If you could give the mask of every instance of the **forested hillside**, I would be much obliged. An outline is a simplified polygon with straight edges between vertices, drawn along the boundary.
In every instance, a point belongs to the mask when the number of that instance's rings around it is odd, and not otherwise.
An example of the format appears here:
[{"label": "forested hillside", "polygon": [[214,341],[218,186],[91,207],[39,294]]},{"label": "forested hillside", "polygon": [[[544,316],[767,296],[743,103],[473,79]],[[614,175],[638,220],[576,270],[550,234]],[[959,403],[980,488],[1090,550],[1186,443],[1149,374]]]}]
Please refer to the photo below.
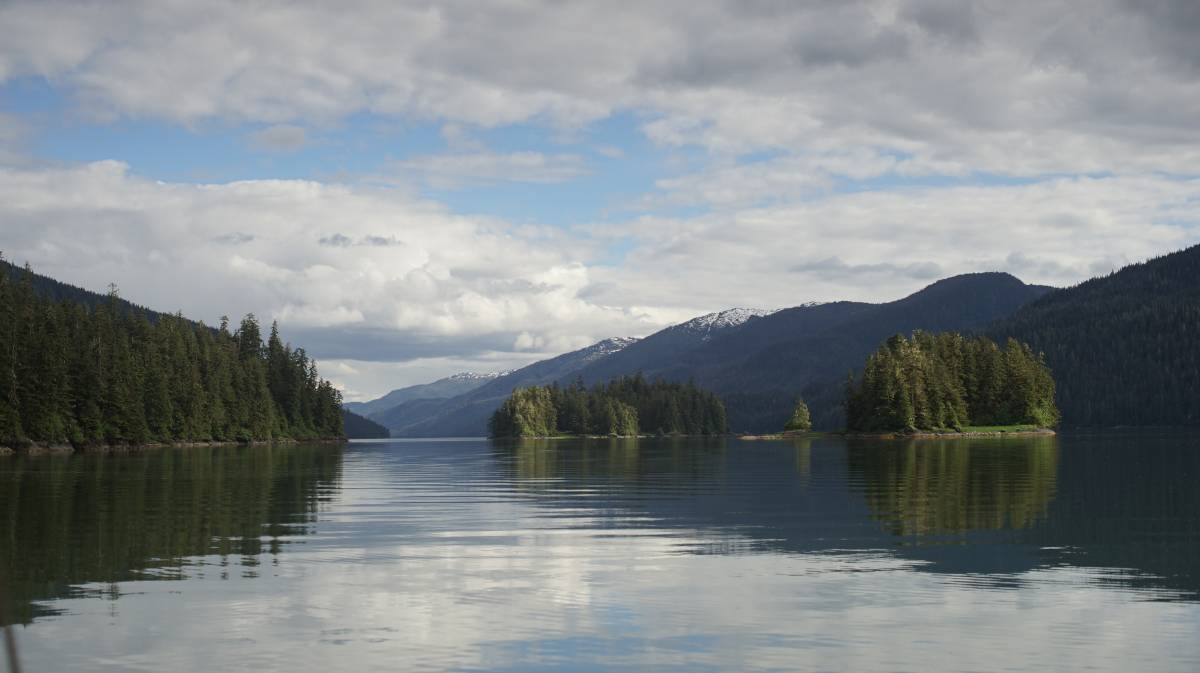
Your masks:
[{"label": "forested hillside", "polygon": [[373,439],[388,438],[390,434],[387,428],[374,421],[346,409],[342,409],[342,418],[345,437],[352,439]]},{"label": "forested hillside", "polygon": [[565,387],[555,385],[524,388],[514,391],[493,415],[489,423],[489,434],[493,437],[528,437],[566,434],[631,436],[642,433],[697,435],[724,434],[727,430],[724,407],[716,396],[689,383],[649,382],[640,376],[620,377],[605,385],[598,385],[589,389],[578,383]]},{"label": "forested hillside", "polygon": [[1058,385],[1058,403],[1066,426],[1200,426],[1200,245],[1125,268],[1115,273],[1049,294],[989,328],[989,334],[998,339],[1013,337],[1044,353]]},{"label": "forested hillside", "polygon": [[861,375],[848,386],[846,401],[847,429],[854,431],[960,430],[967,426],[997,426],[1030,425],[1042,428],[1052,427],[1058,423],[1054,382],[1044,362],[1028,346],[1011,339],[1001,348],[987,338],[966,339],[955,333],[916,332],[911,339],[896,334],[867,359]]},{"label": "forested hillside", "polygon": [[319,379],[314,362],[302,351],[283,343],[274,325],[264,345],[257,320],[249,314],[233,332],[225,320],[216,330],[178,316],[155,314],[122,302],[113,291],[102,301],[84,296],[40,295],[37,289],[56,286],[26,270],[15,281],[10,273],[0,273],[0,444],[20,446],[32,442],[84,445],[187,441],[245,441],[284,438],[330,438],[342,436],[341,397],[329,382]]}]

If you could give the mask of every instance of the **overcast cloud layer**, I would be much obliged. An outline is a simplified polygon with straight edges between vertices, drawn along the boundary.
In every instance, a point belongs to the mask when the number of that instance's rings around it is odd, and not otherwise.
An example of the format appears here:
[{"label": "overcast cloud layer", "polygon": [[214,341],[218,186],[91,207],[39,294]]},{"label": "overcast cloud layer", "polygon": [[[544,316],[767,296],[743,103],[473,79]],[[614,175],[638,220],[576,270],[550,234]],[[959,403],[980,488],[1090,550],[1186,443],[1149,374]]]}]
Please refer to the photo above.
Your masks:
[{"label": "overcast cloud layer", "polygon": [[[671,3],[283,2],[9,3],[0,8],[0,250],[51,275],[96,288],[115,280],[132,300],[209,319],[251,311],[280,321],[292,339],[309,347],[354,398],[462,368],[501,369],[611,336],[641,334],[701,312],[740,305],[785,306],[812,300],[897,298],[947,274],[1007,270],[1029,282],[1067,284],[1197,242],[1200,195],[1200,48],[1200,3],[1151,1],[1007,2],[688,2]],[[239,135],[250,150],[274,157],[298,156],[363,115],[400,124],[440,126],[443,147],[402,153],[361,174],[309,180],[162,181],[134,170],[119,148],[103,161],[65,162],[39,156],[43,115],[13,88],[32,81],[49,87],[79,127],[145,123]],[[601,220],[563,210],[556,226],[441,201],[438,192],[524,185],[546,196],[598,173],[599,160],[641,165],[622,148],[595,141],[594,128],[625,118],[667,168]],[[472,134],[506,128],[540,139],[536,146],[492,148]]]}]

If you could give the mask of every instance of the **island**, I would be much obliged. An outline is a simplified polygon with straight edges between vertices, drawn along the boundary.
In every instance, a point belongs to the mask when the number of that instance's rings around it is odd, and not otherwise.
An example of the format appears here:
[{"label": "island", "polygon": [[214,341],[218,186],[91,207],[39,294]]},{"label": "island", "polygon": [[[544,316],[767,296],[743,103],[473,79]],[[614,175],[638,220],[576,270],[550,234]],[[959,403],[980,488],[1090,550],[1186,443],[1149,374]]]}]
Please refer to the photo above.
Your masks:
[{"label": "island", "polygon": [[512,437],[637,436],[644,434],[669,435],[722,435],[728,431],[724,405],[717,396],[691,383],[677,383],[660,380],[648,381],[640,374],[615,378],[608,383],[588,388],[579,380],[564,388],[554,384],[515,389],[489,420],[489,435],[494,438]]},{"label": "island", "polygon": [[935,334],[918,331],[907,337],[895,334],[868,358],[859,377],[848,380],[845,402],[847,433],[880,436],[900,435],[923,437],[1002,436],[1018,434],[1051,434],[1060,417],[1055,401],[1055,383],[1043,357],[1024,344],[1010,338],[1003,347],[985,337],[969,338],[954,332]]}]

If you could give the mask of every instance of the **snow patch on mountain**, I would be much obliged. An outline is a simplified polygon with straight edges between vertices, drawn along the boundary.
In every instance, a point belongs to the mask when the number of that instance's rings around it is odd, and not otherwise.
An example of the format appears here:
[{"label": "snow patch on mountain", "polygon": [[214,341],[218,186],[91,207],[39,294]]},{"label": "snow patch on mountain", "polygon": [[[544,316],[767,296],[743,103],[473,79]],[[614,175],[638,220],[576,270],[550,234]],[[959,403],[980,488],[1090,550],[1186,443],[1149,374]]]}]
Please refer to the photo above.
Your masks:
[{"label": "snow patch on mountain", "polygon": [[638,338],[624,337],[616,337],[603,340],[584,349],[582,360],[584,362],[590,362],[615,353],[638,341]]},{"label": "snow patch on mountain", "polygon": [[743,324],[752,318],[766,316],[777,311],[751,308],[733,308],[704,315],[677,325],[674,329],[680,329],[702,334],[702,340],[707,341],[714,332]]},{"label": "snow patch on mountain", "polygon": [[443,380],[462,381],[485,381],[495,379],[508,374],[515,370],[506,370],[497,372],[461,372],[452,375]]}]

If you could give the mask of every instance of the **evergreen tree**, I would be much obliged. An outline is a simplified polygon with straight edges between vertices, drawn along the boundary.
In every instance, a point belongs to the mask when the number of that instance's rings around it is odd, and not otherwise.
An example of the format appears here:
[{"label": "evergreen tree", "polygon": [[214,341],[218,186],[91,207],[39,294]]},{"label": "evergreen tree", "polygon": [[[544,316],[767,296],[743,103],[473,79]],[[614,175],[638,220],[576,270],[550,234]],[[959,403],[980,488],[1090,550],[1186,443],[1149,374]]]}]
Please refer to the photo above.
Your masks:
[{"label": "evergreen tree", "polygon": [[808,407],[803,399],[798,398],[792,416],[785,426],[785,431],[809,431],[812,427],[811,416]]}]

